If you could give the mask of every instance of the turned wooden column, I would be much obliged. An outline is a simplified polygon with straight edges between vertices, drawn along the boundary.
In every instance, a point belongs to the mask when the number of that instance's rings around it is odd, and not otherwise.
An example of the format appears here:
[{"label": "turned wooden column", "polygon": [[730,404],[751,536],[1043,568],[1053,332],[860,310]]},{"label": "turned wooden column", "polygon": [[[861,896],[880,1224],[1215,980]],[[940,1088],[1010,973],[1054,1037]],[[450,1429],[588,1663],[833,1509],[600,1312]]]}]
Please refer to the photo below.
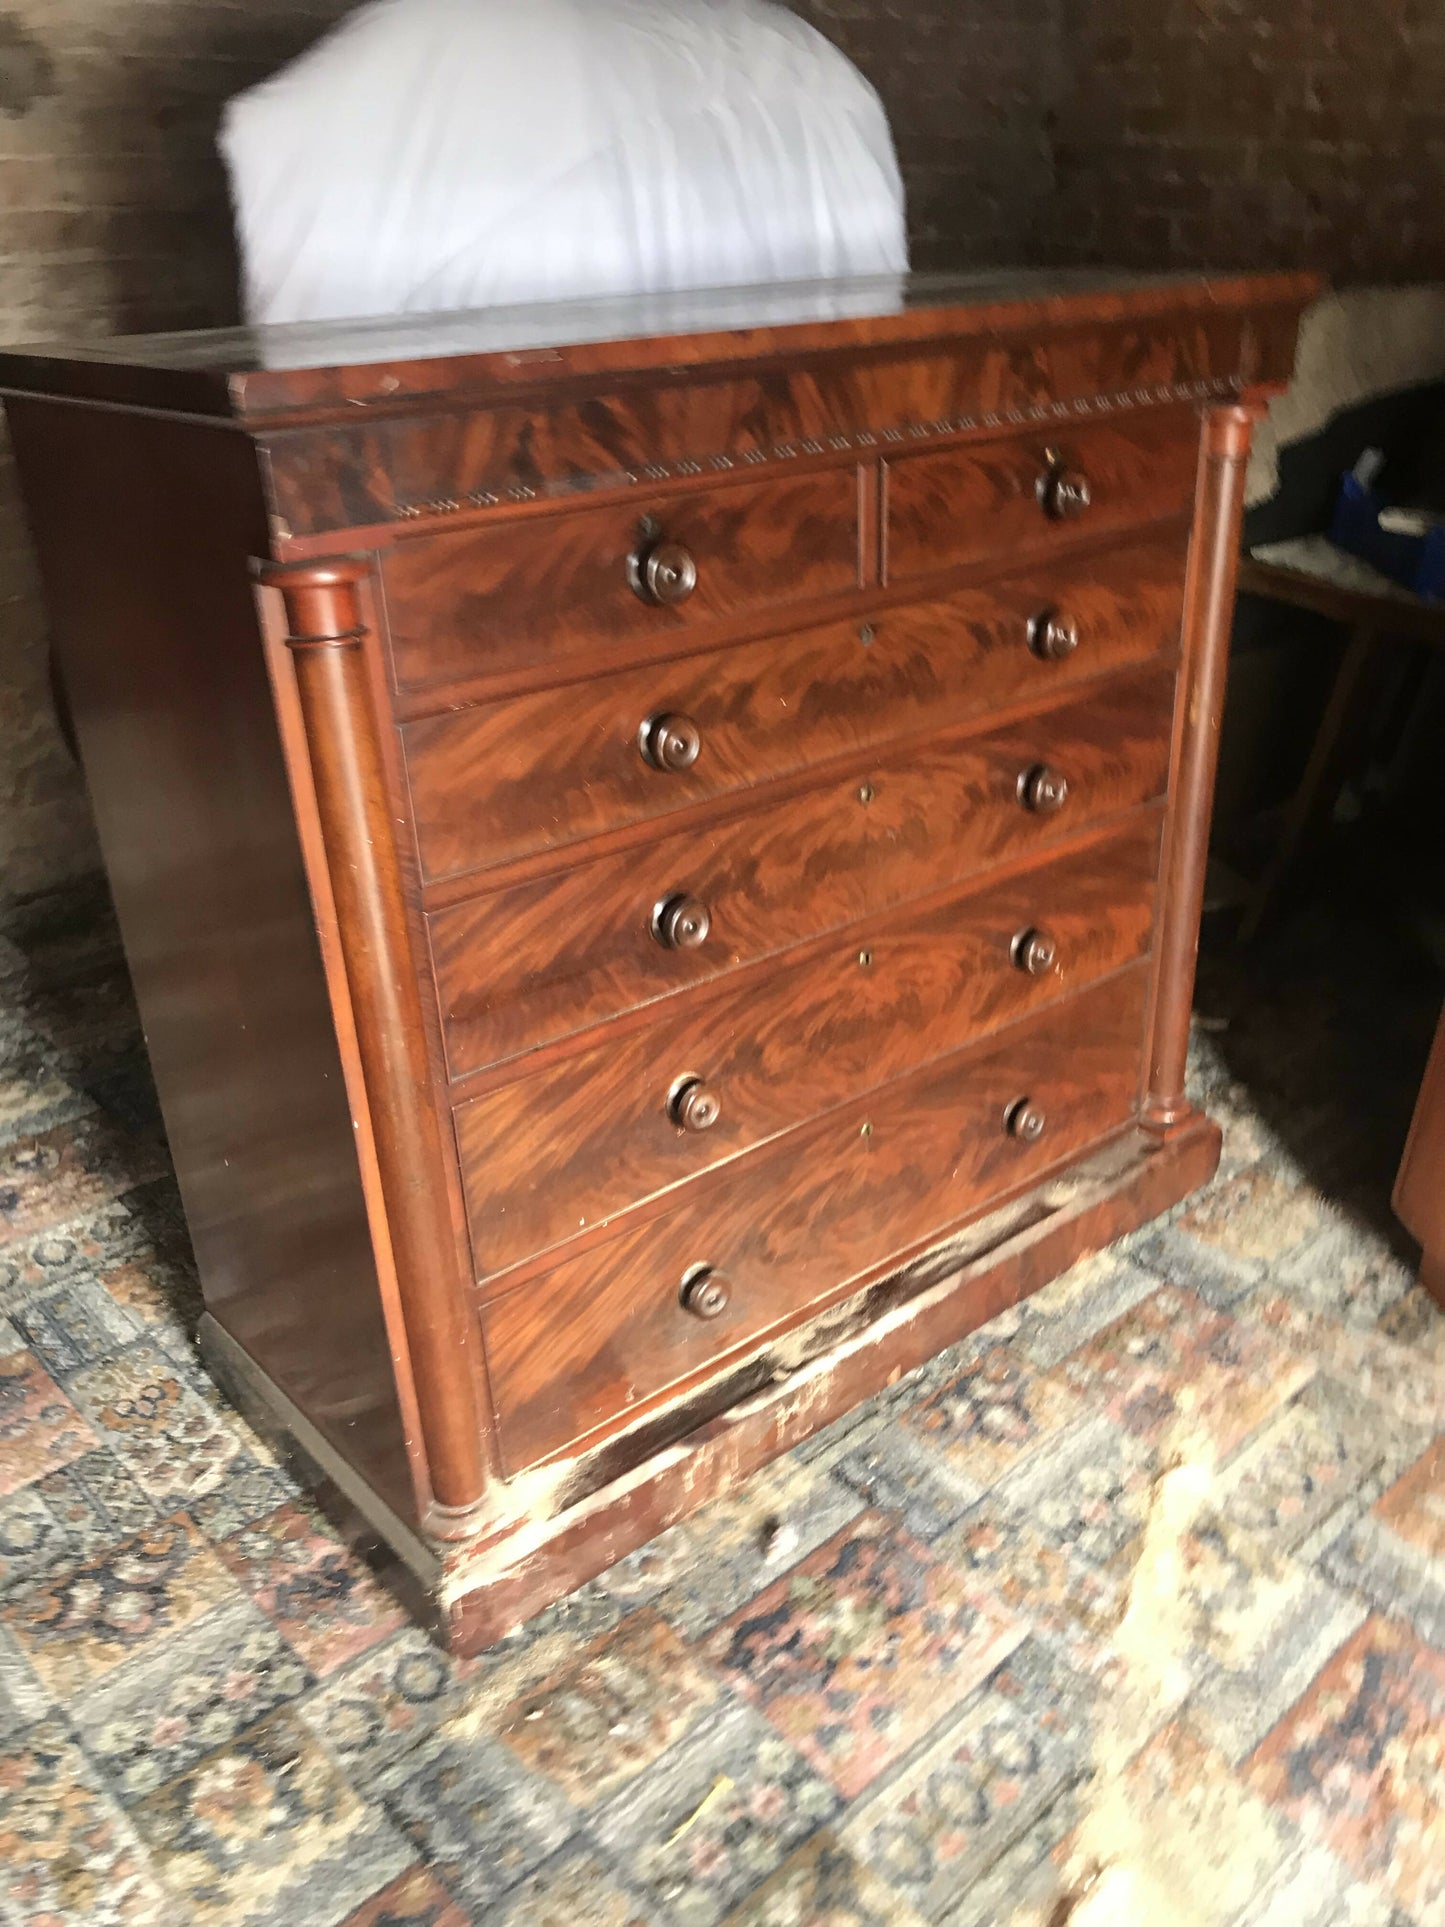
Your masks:
[{"label": "turned wooden column", "polygon": [[1208,410],[1204,421],[1195,517],[1185,594],[1180,708],[1175,755],[1174,803],[1166,835],[1143,1115],[1146,1126],[1165,1133],[1189,1116],[1185,1076],[1219,742],[1226,685],[1246,473],[1255,410],[1242,404]]},{"label": "turned wooden column", "polygon": [[268,568],[260,579],[281,591],[346,976],[435,1509],[427,1524],[448,1537],[477,1505],[487,1484],[479,1387],[480,1339],[457,1273],[456,1249],[441,1179],[442,1148],[416,994],[401,875],[371,694],[357,584],[369,575],[365,562],[344,560]]}]

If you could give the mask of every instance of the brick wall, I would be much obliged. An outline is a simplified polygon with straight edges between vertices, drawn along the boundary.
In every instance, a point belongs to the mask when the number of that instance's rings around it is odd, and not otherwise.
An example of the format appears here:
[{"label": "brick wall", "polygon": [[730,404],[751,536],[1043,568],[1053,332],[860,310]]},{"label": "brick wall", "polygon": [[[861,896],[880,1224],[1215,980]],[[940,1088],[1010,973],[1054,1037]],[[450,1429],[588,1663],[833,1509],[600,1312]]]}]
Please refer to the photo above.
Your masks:
[{"label": "brick wall", "polygon": [[[236,294],[225,183],[212,146],[218,103],[287,59],[349,6],[346,0],[25,0],[0,9],[0,339],[12,342],[131,328],[198,326],[234,319]],[[84,794],[55,729],[46,689],[44,623],[22,523],[14,468],[0,436],[0,892],[19,894],[89,869],[97,862]]]},{"label": "brick wall", "polygon": [[[24,0],[0,9],[0,339],[11,341],[132,329],[211,325],[235,318],[236,290],[225,185],[212,143],[220,103],[282,63],[350,8],[353,0]],[[1055,78],[1056,0],[1014,0],[1012,12],[987,0],[797,0],[798,9],[853,55],[880,87],[892,113],[908,179],[919,264],[1012,258],[1052,180],[1044,117]],[[0,437],[0,891],[21,894],[89,868],[97,862],[82,787],[57,737],[46,692],[44,626],[21,522],[13,467]]]},{"label": "brick wall", "polygon": [[1439,280],[1445,273],[1445,4],[1440,0],[1111,0],[1062,0],[1062,66],[1067,77],[1055,131],[1056,194],[1039,245],[1056,258],[1138,265],[1314,266],[1341,282]]},{"label": "brick wall", "polygon": [[[791,0],[871,76],[890,110],[908,187],[917,265],[1112,259],[1127,265],[1315,263],[1342,279],[1436,277],[1445,268],[1445,5],[1436,0],[1051,0]],[[228,96],[278,66],[351,5],[345,0],[0,0],[0,339],[217,323],[235,317],[235,272],[223,178],[212,145],[218,107]],[[44,689],[44,629],[19,516],[14,474],[0,441],[0,891],[28,891],[93,865],[95,856],[80,785],[58,742]]]},{"label": "brick wall", "polygon": [[1062,0],[788,0],[791,5],[845,51],[876,86],[889,112],[908,192],[913,258],[919,268],[1020,261],[1031,256],[1034,234],[1055,182],[1049,123],[1064,80],[1060,64]]}]

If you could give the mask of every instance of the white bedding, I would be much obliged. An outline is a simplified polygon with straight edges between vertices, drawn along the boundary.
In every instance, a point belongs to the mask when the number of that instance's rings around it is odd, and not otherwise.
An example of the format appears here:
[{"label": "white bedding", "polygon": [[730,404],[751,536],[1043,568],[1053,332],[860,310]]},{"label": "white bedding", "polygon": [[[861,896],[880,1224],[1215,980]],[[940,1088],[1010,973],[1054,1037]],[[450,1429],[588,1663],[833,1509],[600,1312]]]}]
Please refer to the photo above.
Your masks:
[{"label": "white bedding", "polygon": [[275,322],[463,309],[535,300],[899,272],[907,267],[903,193],[886,116],[875,92],[839,51],[796,16],[766,0],[375,0],[281,73],[229,103],[220,137],[235,200],[249,320]]}]

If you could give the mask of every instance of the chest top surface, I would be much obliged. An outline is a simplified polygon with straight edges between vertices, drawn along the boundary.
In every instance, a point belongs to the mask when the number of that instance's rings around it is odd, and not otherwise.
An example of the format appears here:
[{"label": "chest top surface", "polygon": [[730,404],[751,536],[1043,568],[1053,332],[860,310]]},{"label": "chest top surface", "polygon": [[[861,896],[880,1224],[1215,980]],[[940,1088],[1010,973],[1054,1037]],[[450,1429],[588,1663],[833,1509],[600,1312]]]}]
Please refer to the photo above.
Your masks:
[{"label": "chest top surface", "polygon": [[0,353],[0,392],[49,393],[256,422],[285,415],[400,406],[428,397],[506,393],[522,386],[831,352],[896,349],[937,339],[1035,334],[1123,321],[1188,324],[1209,318],[1280,311],[1292,316],[1319,291],[1312,275],[1152,275],[1104,270],[1017,269],[789,284],[539,304],[473,312],[115,337],[101,341],[19,347]]}]

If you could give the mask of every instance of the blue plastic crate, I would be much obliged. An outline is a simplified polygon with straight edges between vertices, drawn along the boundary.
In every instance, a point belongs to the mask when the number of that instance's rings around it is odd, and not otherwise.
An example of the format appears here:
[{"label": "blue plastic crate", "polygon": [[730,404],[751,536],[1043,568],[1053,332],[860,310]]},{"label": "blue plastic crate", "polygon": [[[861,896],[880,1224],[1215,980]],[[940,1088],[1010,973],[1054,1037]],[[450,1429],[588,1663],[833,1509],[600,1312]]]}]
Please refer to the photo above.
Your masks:
[{"label": "blue plastic crate", "polygon": [[1380,515],[1392,505],[1375,490],[1362,484],[1352,473],[1344,476],[1328,534],[1333,544],[1365,561],[1392,580],[1425,598],[1445,599],[1445,527],[1433,527],[1422,535],[1391,532],[1380,527]]}]

